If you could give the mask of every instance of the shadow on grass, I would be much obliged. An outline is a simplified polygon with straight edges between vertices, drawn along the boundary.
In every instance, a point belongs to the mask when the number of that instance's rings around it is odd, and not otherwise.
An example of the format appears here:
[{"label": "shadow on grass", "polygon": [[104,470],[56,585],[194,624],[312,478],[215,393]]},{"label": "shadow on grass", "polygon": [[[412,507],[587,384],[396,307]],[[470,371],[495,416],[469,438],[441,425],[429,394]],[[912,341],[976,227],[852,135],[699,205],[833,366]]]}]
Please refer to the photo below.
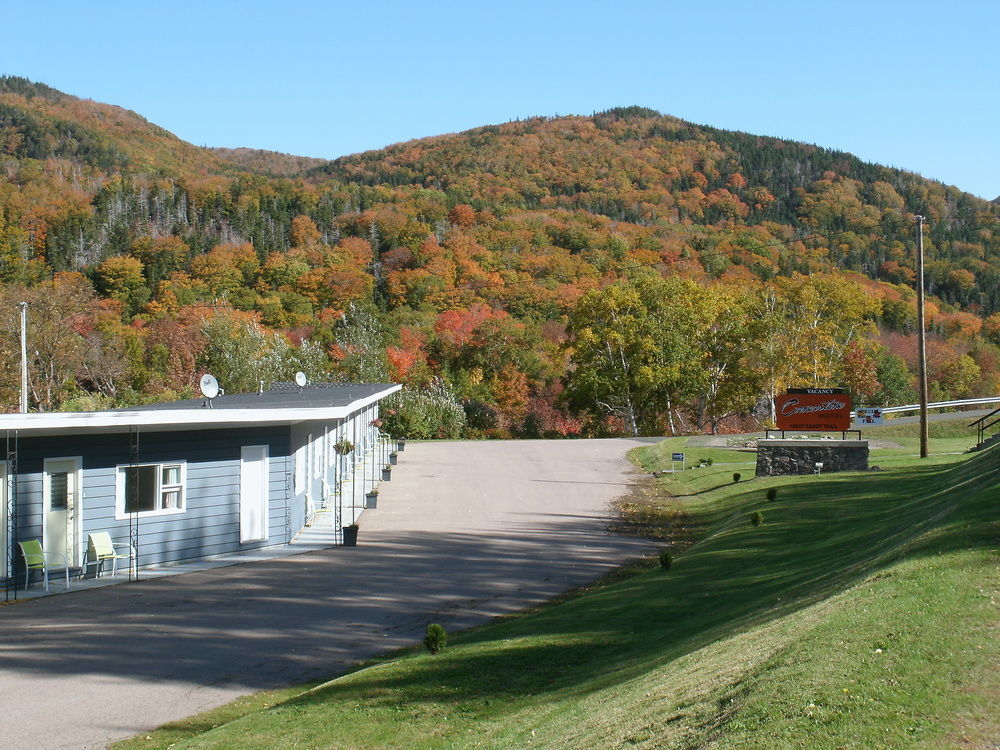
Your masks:
[{"label": "shadow on grass", "polygon": [[[757,490],[735,497],[725,520],[716,524],[709,537],[678,558],[670,572],[651,571],[529,615],[465,633],[453,639],[453,648],[441,656],[406,662],[404,668],[392,664],[357,674],[291,701],[296,707],[341,699],[390,708],[401,700],[469,704],[481,716],[508,712],[511,701],[593,691],[637,677],[657,665],[754,626],[783,617],[856,584],[900,558],[998,544],[992,501],[1000,487],[1000,451],[954,465],[920,467],[868,476],[836,476],[784,487],[780,499],[766,503]],[[756,509],[765,513],[765,525],[752,528],[748,516]]]}]

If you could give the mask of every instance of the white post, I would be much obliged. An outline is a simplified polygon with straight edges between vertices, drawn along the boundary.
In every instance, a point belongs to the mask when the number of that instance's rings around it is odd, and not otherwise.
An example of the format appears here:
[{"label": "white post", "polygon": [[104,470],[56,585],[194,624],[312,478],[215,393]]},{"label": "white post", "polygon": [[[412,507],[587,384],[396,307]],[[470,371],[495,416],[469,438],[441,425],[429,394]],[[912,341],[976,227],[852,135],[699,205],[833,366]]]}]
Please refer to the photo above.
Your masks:
[{"label": "white post", "polygon": [[20,311],[20,333],[21,355],[21,380],[20,403],[20,413],[27,413],[28,409],[28,390],[26,329],[27,317],[27,302],[23,301],[19,303]]}]

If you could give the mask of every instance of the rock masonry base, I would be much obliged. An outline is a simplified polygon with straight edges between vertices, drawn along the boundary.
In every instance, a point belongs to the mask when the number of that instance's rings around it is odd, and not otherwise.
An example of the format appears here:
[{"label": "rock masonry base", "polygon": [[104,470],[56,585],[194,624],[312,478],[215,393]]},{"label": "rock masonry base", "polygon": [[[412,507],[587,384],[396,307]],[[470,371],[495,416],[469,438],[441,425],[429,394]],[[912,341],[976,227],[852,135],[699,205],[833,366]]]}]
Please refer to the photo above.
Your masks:
[{"label": "rock masonry base", "polygon": [[797,440],[763,439],[758,441],[756,471],[756,476],[768,476],[816,473],[816,463],[823,463],[822,473],[845,471],[868,471],[869,451],[868,440]]}]

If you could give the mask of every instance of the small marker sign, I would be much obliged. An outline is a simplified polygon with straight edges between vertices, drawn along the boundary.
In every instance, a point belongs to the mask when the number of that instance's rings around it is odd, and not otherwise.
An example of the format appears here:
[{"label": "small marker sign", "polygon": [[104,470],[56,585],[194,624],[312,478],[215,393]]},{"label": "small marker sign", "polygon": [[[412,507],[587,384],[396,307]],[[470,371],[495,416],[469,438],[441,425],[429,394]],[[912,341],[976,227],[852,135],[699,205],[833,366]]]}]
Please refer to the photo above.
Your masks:
[{"label": "small marker sign", "polygon": [[682,452],[676,452],[672,454],[672,461],[678,461],[683,462],[685,458],[685,454]]},{"label": "small marker sign", "polygon": [[857,407],[855,415],[855,422],[860,426],[875,426],[884,424],[883,410],[879,407]]}]

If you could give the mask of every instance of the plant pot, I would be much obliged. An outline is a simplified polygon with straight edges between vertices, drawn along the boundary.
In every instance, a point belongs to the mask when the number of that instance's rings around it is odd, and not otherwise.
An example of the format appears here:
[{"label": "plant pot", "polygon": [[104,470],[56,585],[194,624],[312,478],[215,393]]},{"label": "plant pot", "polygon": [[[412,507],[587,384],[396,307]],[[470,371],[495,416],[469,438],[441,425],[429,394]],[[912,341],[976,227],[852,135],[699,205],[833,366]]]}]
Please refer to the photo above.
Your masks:
[{"label": "plant pot", "polygon": [[381,475],[382,481],[391,481],[391,469],[383,469]]},{"label": "plant pot", "polygon": [[405,447],[405,439],[398,439],[397,442],[397,451],[401,452],[404,451]]},{"label": "plant pot", "polygon": [[357,546],[358,534],[359,529],[356,527],[342,527],[343,541],[343,546],[348,546],[352,547]]},{"label": "plant pot", "polygon": [[365,500],[365,509],[376,509],[377,505],[378,493],[366,493]]},{"label": "plant pot", "polygon": [[396,465],[398,461],[398,458],[397,453],[394,452],[389,454],[389,464],[392,465]]}]

